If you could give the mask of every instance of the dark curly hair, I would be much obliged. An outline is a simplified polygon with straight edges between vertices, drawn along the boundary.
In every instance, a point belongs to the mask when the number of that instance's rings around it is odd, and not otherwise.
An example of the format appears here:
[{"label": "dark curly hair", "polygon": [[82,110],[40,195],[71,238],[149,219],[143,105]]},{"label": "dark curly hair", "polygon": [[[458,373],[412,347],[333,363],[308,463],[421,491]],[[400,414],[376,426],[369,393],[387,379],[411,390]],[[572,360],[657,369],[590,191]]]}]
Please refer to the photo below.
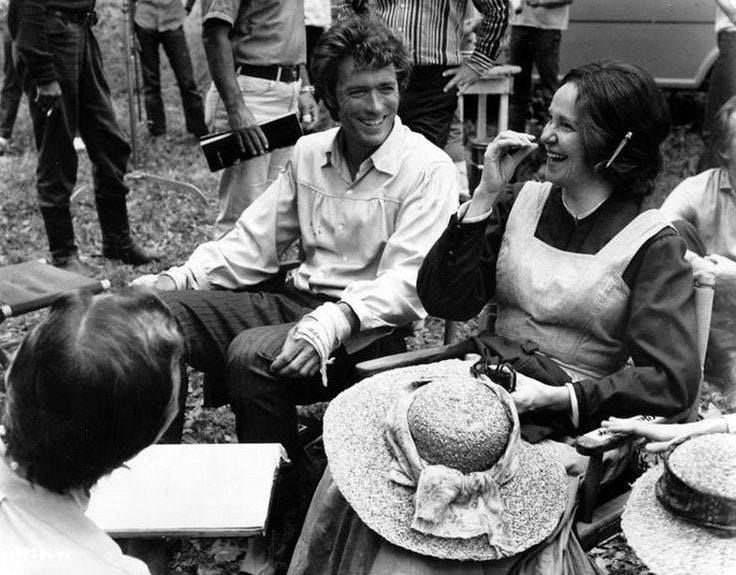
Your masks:
[{"label": "dark curly hair", "polygon": [[310,71],[312,83],[318,96],[323,99],[333,119],[338,121],[338,106],[336,96],[336,88],[339,64],[347,57],[352,57],[358,69],[378,69],[393,65],[401,93],[405,89],[408,82],[412,64],[409,52],[399,37],[377,16],[368,13],[363,15],[351,18],[332,27],[323,33],[314,51]]},{"label": "dark curly hair", "polygon": [[[565,75],[560,84],[571,83],[577,87],[578,93],[576,105],[580,126],[580,132],[588,163],[607,181],[611,184],[616,194],[632,197],[640,201],[654,190],[654,181],[663,166],[660,146],[670,131],[670,115],[668,105],[663,94],[650,74],[641,67],[627,63],[611,61],[599,61],[572,70]],[[608,168],[606,164],[628,132],[633,135]]]},{"label": "dark curly hair", "polygon": [[183,348],[182,338],[168,309],[153,292],[139,288],[128,288],[120,293],[94,296],[88,293],[74,293],[62,296],[53,305],[47,318],[24,338],[7,374],[7,396],[3,420],[7,455],[23,466],[27,479],[59,494],[79,486],[88,489],[104,476],[156,440],[170,415],[175,373]]}]

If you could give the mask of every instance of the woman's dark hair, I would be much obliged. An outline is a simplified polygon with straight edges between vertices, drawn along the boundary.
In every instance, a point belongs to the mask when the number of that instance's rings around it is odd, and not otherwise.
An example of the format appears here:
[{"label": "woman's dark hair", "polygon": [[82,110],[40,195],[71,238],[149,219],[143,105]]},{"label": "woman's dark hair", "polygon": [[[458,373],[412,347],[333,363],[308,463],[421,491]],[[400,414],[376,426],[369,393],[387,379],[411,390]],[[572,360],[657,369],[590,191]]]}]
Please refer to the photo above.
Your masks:
[{"label": "woman's dark hair", "polygon": [[352,57],[358,69],[377,69],[393,66],[395,71],[400,91],[404,90],[408,82],[412,64],[410,54],[398,36],[378,17],[367,14],[361,16],[353,17],[330,28],[322,35],[313,53],[310,76],[318,96],[323,99],[333,119],[338,121],[338,108],[336,92],[339,65],[346,57]]},{"label": "woman's dark hair", "polygon": [[24,338],[7,373],[7,396],[3,420],[7,455],[22,465],[28,480],[58,493],[77,487],[89,488],[101,478],[157,439],[170,413],[172,400],[177,405],[173,392],[173,380],[183,348],[182,338],[168,309],[153,292],[139,288],[127,288],[119,293],[96,296],[86,293],[75,293],[63,296],[54,303],[47,318]]},{"label": "woman's dark hair", "polygon": [[[571,70],[562,78],[562,84],[571,83],[577,87],[578,92],[576,104],[580,132],[588,162],[614,189],[614,193],[634,198],[640,201],[654,190],[654,181],[662,168],[661,144],[669,133],[670,125],[669,109],[664,96],[649,73],[642,68],[632,64],[609,61],[599,61]],[[622,149],[610,166],[605,166],[629,131],[631,138]]]},{"label": "woman's dark hair", "polygon": [[712,144],[721,165],[726,166],[729,160],[723,156],[728,150],[731,144],[730,118],[736,111],[736,96],[733,96],[722,105],[717,112],[714,120],[712,138]]}]

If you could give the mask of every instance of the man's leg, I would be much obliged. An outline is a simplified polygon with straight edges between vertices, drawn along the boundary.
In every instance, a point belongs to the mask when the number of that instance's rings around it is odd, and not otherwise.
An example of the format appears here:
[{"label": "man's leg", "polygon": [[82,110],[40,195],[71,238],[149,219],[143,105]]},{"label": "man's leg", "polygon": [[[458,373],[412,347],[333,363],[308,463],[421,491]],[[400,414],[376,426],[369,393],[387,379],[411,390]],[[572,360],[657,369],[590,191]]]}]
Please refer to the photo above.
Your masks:
[{"label": "man's leg", "polygon": [[164,35],[155,30],[146,29],[136,25],[135,30],[140,48],[140,58],[142,74],[144,98],[148,130],[151,135],[156,136],[163,135],[166,131],[166,122],[165,111],[161,91],[159,45]]},{"label": "man's leg", "polygon": [[[12,56],[12,41],[8,32],[6,30],[3,34],[4,66],[4,78],[2,88],[0,91],[0,138],[7,140],[11,138],[14,125],[22,96],[22,86],[15,69]],[[0,154],[5,150],[0,149]]]},{"label": "man's leg", "polygon": [[509,59],[510,63],[521,67],[521,72],[513,77],[513,90],[510,100],[509,128],[514,131],[525,132],[531,93],[531,81],[534,53],[533,28],[524,26],[512,26],[511,36],[509,48]]},{"label": "man's leg", "polygon": [[450,68],[441,66],[415,66],[411,73],[409,83],[406,90],[401,99],[398,113],[401,119],[410,129],[423,135],[430,141],[439,147],[444,148],[447,142],[451,124],[457,104],[458,95],[455,89],[445,93],[442,89],[449,80],[442,76],[443,72]]},{"label": "man's leg", "polygon": [[258,563],[247,557],[243,569],[253,571],[271,558],[275,563],[276,573],[285,572],[295,545],[315,485],[310,485],[306,477],[303,458],[297,443],[296,406],[330,400],[356,381],[355,364],[361,361],[404,351],[406,347],[402,336],[390,335],[351,356],[342,347],[333,354],[334,362],[328,366],[328,386],[324,387],[319,373],[306,378],[283,378],[271,372],[270,365],[281,349],[292,324],[255,328],[244,331],[234,339],[228,349],[226,375],[231,407],[235,413],[238,438],[240,442],[280,442],[286,450],[293,464],[282,471],[271,515],[271,535],[268,543],[269,551]]},{"label": "man's leg", "polygon": [[76,183],[77,173],[77,156],[73,146],[73,140],[77,126],[79,93],[79,54],[83,50],[84,32],[81,26],[67,22],[55,15],[47,14],[47,26],[57,33],[49,35],[50,49],[62,94],[58,107],[47,113],[36,106],[37,85],[31,81],[25,81],[38,156],[36,173],[39,204],[47,235],[52,265],[84,273],[78,260],[70,204],[70,196]]},{"label": "man's leg", "polygon": [[102,256],[131,265],[141,265],[154,260],[159,257],[148,253],[134,243],[130,231],[126,200],[128,189],[124,181],[131,149],[117,121],[112,105],[109,86],[104,75],[99,47],[91,29],[86,28],[85,50],[80,78],[79,119],[79,129],[91,162],[96,206],[102,234]]},{"label": "man's leg", "polygon": [[181,97],[187,131],[197,137],[205,136],[209,132],[205,123],[203,101],[196,84],[189,50],[183,26],[174,30],[163,32],[161,36],[163,46],[176,78]]}]

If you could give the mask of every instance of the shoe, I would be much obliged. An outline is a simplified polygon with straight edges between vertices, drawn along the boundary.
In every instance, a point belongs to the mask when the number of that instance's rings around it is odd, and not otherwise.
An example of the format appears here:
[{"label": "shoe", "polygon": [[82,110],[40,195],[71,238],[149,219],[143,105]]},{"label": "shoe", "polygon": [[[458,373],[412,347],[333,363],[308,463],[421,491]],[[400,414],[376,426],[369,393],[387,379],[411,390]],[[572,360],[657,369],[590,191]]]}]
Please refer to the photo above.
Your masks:
[{"label": "shoe", "polygon": [[77,254],[61,257],[56,256],[51,258],[51,265],[69,272],[88,277],[94,277],[94,273],[91,269],[81,262]]},{"label": "shoe", "polygon": [[2,156],[7,152],[8,152],[10,145],[10,138],[8,138],[0,137],[0,156]]},{"label": "shoe", "polygon": [[125,264],[136,266],[143,265],[161,259],[161,254],[153,252],[148,252],[134,243],[126,247],[108,246],[103,246],[102,255],[107,259],[119,261]]}]

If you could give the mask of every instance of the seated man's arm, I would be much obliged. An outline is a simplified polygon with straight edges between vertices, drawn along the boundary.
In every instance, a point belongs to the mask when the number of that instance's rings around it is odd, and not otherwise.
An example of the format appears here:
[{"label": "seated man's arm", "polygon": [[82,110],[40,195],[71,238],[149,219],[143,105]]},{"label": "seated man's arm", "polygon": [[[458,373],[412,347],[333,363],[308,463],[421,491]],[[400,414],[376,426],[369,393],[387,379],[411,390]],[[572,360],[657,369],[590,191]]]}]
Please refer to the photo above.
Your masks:
[{"label": "seated man's arm", "polygon": [[293,181],[292,165],[288,164],[271,186],[243,212],[232,230],[220,239],[202,244],[196,248],[185,264],[171,268],[157,275],[142,276],[132,283],[139,285],[145,285],[160,290],[211,289],[215,288],[235,290],[254,285],[270,278],[279,271],[278,254],[299,236],[299,228],[296,211],[295,188]]}]

